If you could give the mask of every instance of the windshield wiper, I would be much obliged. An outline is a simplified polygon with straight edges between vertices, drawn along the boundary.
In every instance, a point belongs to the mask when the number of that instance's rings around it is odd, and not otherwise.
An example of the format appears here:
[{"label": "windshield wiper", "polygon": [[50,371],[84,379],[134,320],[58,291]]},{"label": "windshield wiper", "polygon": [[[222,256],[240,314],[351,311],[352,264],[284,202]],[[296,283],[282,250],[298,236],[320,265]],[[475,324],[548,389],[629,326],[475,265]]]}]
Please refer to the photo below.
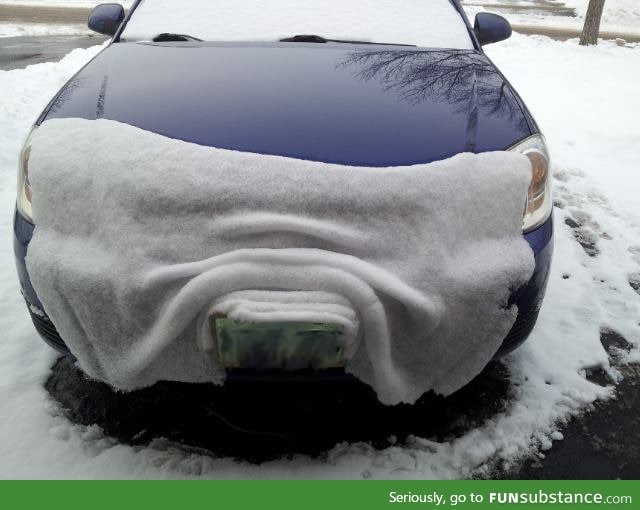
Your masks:
[{"label": "windshield wiper", "polygon": [[172,42],[199,41],[203,40],[189,35],[184,34],[168,33],[161,33],[153,38],[153,42]]},{"label": "windshield wiper", "polygon": [[336,43],[355,44],[381,45],[390,46],[411,46],[415,47],[417,45],[393,43],[381,43],[365,41],[346,40],[328,39],[319,35],[308,34],[310,35],[297,35],[288,38],[280,39],[280,42],[297,42],[320,43],[327,43],[332,42]]}]

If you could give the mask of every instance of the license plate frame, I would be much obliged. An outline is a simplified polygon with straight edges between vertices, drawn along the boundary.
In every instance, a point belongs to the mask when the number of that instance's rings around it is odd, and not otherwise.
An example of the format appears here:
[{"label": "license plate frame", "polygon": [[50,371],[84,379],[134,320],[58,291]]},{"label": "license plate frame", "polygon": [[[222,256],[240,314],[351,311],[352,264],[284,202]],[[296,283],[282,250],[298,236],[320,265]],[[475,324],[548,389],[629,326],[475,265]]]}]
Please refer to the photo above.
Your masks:
[{"label": "license plate frame", "polygon": [[227,369],[277,370],[292,371],[309,369],[318,370],[344,367],[345,361],[342,337],[343,327],[335,324],[293,321],[263,322],[249,322],[235,321],[225,315],[210,315],[210,327],[217,347],[218,361]]}]

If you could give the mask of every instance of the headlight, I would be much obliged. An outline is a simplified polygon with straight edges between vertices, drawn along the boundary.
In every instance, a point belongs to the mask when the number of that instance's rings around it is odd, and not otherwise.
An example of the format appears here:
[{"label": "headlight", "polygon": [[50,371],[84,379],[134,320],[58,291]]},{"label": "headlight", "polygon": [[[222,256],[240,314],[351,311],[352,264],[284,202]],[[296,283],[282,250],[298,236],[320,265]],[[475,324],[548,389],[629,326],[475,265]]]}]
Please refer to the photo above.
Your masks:
[{"label": "headlight", "polygon": [[523,223],[523,230],[525,233],[533,230],[541,225],[549,218],[553,206],[551,192],[550,160],[547,148],[544,139],[541,135],[534,135],[511,147],[509,150],[518,152],[527,156],[531,162],[532,168],[532,178],[528,193]]},{"label": "headlight", "polygon": [[32,223],[32,192],[29,180],[28,167],[31,148],[31,140],[33,129],[27,139],[20,154],[18,173],[18,187],[17,208],[19,213]]}]

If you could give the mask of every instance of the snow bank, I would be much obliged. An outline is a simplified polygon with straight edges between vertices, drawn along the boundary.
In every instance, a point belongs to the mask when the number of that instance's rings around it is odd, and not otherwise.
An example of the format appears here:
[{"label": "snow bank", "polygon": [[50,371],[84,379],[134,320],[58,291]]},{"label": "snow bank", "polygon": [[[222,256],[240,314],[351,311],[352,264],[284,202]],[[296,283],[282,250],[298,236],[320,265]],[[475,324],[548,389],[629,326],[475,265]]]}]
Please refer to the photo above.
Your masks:
[{"label": "snow bank", "polygon": [[401,43],[429,47],[472,49],[472,44],[463,21],[448,0],[349,0],[325,0],[310,2],[301,2],[293,0],[280,0],[266,3],[260,0],[244,0],[240,2],[201,0],[191,0],[182,2],[177,6],[174,0],[144,0],[135,11],[122,36],[125,40],[149,40],[164,32],[187,34],[204,40],[223,41],[274,41],[300,34],[314,34],[333,39],[368,41],[386,43]]},{"label": "snow bank", "polygon": [[[244,290],[323,291],[343,296],[358,313],[362,331],[360,344],[343,346],[353,354],[346,369],[373,387],[383,403],[413,402],[429,389],[447,395],[473,379],[493,356],[515,320],[517,307],[506,308],[510,292],[527,282],[533,271],[533,252],[521,236],[522,209],[531,176],[528,158],[516,153],[462,154],[445,161],[408,167],[380,168],[353,167],[223,150],[195,145],[108,120],[56,119],[44,123],[34,134],[30,162],[36,230],[26,258],[30,276],[48,314],[86,372],[121,389],[135,389],[162,380],[222,383],[225,377],[206,327],[212,304],[228,294]],[[293,310],[280,300],[279,314],[293,321]]]},{"label": "snow bank", "polygon": [[[640,2],[637,0],[606,0],[601,21],[605,24],[611,24],[625,26],[636,29],[636,31],[640,31]],[[578,16],[583,19],[586,14],[589,0],[562,0],[558,2],[575,9]]]}]

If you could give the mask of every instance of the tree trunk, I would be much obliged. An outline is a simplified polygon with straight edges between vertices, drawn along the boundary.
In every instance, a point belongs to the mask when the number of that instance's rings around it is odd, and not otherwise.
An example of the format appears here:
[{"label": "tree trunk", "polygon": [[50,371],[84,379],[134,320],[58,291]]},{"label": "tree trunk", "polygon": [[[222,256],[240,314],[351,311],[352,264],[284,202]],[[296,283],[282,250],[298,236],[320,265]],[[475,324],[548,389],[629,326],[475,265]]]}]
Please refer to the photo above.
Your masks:
[{"label": "tree trunk", "polygon": [[580,41],[580,45],[589,45],[593,44],[596,45],[599,33],[600,23],[603,11],[605,0],[589,0],[589,3],[586,15],[583,29]]}]

